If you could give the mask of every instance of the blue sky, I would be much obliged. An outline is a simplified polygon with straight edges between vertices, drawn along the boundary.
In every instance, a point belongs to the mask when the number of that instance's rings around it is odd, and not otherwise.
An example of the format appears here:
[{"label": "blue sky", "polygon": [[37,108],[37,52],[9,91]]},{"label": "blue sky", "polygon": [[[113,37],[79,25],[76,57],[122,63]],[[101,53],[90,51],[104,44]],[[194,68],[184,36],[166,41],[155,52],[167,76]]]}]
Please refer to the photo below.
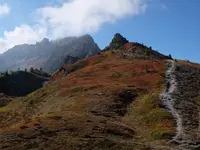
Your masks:
[{"label": "blue sky", "polygon": [[[64,0],[0,0],[0,6],[6,6],[10,9],[6,14],[4,10],[2,14],[1,7],[0,8],[0,52],[2,52],[16,44],[33,43],[40,40],[45,37],[52,39],[73,35],[77,35],[77,36],[88,33],[92,35],[98,45],[102,48],[109,44],[113,36],[116,32],[120,33],[130,41],[135,41],[143,43],[148,46],[152,46],[152,48],[161,52],[167,55],[171,53],[173,57],[180,59],[188,59],[192,61],[200,63],[200,0],[122,0],[111,0],[108,2],[105,0],[84,0],[88,4],[81,5],[83,0],[72,0],[72,2]],[[111,1],[115,2],[115,4],[111,5]],[[90,11],[93,7],[96,11]],[[101,7],[97,6],[101,3]]]}]

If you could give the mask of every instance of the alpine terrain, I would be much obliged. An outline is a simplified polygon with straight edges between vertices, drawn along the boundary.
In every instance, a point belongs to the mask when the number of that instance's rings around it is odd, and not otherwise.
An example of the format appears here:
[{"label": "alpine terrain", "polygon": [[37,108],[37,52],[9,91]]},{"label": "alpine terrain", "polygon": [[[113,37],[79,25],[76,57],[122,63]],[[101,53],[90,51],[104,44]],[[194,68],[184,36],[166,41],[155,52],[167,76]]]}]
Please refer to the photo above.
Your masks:
[{"label": "alpine terrain", "polygon": [[[200,150],[200,64],[193,63],[188,61],[172,59],[171,55],[166,56],[142,44],[135,42],[130,42],[120,34],[118,32],[107,47],[101,51],[90,36],[86,35],[82,37],[73,37],[51,42],[46,39],[35,45],[29,45],[17,46],[3,54],[1,60],[3,63],[8,57],[10,61],[5,63],[6,68],[14,69],[17,68],[25,68],[33,65],[39,66],[48,71],[54,71],[48,80],[42,81],[42,87],[35,86],[31,88],[32,90],[14,93],[18,90],[18,85],[24,84],[20,78],[19,84],[14,84],[16,76],[10,76],[12,91],[1,87],[2,82],[0,77],[0,92],[5,93],[0,95],[0,149],[5,150]],[[35,83],[35,79],[30,79],[29,86]],[[7,81],[8,76],[4,76],[2,80]],[[42,54],[35,57],[34,52]],[[22,89],[27,88],[27,85],[22,85]],[[15,55],[20,52],[25,55]],[[47,77],[40,77],[41,81]],[[3,85],[9,86],[7,82]],[[27,49],[33,49],[28,52]],[[17,72],[21,74],[25,72]]]}]

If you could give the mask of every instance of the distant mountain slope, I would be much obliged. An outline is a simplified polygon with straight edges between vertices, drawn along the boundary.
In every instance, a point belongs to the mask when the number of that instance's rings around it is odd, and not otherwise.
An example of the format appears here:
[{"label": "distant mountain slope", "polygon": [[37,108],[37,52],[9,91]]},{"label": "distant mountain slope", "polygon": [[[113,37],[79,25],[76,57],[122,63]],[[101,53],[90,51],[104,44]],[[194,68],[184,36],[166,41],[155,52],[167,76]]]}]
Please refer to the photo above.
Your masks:
[{"label": "distant mountain slope", "polygon": [[3,93],[10,96],[24,96],[42,87],[43,87],[44,82],[50,80],[46,77],[40,76],[36,74],[22,71],[19,71],[15,72],[11,73],[13,74],[8,74],[1,77],[0,78],[0,93]]},{"label": "distant mountain slope", "polygon": [[19,45],[14,47],[1,55],[0,56],[0,71],[13,70],[17,70],[18,68],[23,69],[27,68],[28,69],[31,67],[38,68],[42,68],[46,71],[51,72],[56,70],[61,66],[68,55],[80,58],[80,59],[89,56],[97,54],[100,50],[99,48],[90,35],[83,35],[85,36],[77,37],[66,37],[66,38],[54,41],[50,41],[46,38],[41,41],[42,42],[37,42],[36,44],[28,45],[29,44]]},{"label": "distant mountain slope", "polygon": [[64,62],[66,62],[69,57],[69,56],[74,57],[81,59],[85,58],[86,57],[95,55],[100,52],[100,50],[98,46],[90,35],[85,35],[78,38],[76,38],[67,42],[66,43],[66,39],[60,40],[55,42],[54,44],[57,46],[55,51],[53,51],[51,55],[43,67],[48,71],[55,71],[62,66]]}]

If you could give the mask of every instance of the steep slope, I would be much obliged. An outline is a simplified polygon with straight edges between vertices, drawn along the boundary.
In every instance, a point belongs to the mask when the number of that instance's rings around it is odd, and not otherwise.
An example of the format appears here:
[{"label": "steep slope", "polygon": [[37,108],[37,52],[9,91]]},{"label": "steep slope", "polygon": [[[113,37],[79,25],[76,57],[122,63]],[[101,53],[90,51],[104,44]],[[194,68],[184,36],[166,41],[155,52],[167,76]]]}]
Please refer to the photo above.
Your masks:
[{"label": "steep slope", "polygon": [[175,137],[174,138],[174,142],[179,143],[182,150],[183,149],[200,149],[200,105],[199,101],[200,95],[200,65],[196,64],[189,63],[182,61],[177,62],[173,61],[170,61],[167,66],[168,70],[166,75],[167,83],[166,82],[167,87],[165,93],[160,97],[163,99],[164,103],[169,110],[173,115],[176,120],[177,124],[177,133]]},{"label": "steep slope", "polygon": [[44,83],[44,82],[50,80],[46,77],[43,77],[32,73],[21,71],[16,71],[18,72],[13,72],[10,76],[9,74],[4,76],[0,77],[0,93],[3,93],[10,96],[24,96],[42,87]]},{"label": "steep slope", "polygon": [[175,73],[177,84],[177,90],[174,94],[173,97],[175,97],[176,101],[175,109],[176,109],[180,116],[182,121],[181,124],[182,130],[181,134],[177,138],[178,142],[185,143],[184,147],[195,147],[200,149],[200,102],[199,104],[200,96],[200,66],[198,67],[194,67],[180,63],[178,63]]},{"label": "steep slope", "polygon": [[38,68],[42,68],[46,71],[51,72],[57,70],[63,63],[65,59],[68,55],[81,58],[97,54],[100,50],[99,48],[94,42],[91,36],[89,35],[84,35],[86,36],[78,37],[69,37],[62,39],[54,41],[50,41],[46,38],[41,41],[42,42],[37,42],[36,44],[30,45],[27,44],[16,46],[4,53],[4,54],[0,55],[0,63],[1,61],[0,71],[13,70],[17,70],[18,68],[23,69],[27,68],[28,69],[31,67]]}]

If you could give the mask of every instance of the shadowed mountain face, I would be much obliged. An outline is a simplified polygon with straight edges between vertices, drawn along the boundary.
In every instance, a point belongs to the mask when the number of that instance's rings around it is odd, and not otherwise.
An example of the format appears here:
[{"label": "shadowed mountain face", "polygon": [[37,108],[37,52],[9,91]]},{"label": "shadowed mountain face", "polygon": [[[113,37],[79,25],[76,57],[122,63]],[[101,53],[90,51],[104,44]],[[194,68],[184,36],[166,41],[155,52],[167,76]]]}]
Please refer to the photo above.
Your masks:
[{"label": "shadowed mountain face", "polygon": [[32,45],[25,44],[16,46],[1,55],[0,56],[0,61],[1,65],[0,67],[0,71],[13,70],[17,70],[18,68],[23,69],[32,67],[37,68],[43,68],[43,70],[50,72],[57,70],[63,63],[68,55],[75,57],[82,58],[89,56],[91,56],[97,54],[100,50],[99,48],[90,35],[83,35],[85,36],[77,37],[69,37],[62,39],[54,41],[50,41],[46,38],[42,40],[42,41]]},{"label": "shadowed mountain face", "polygon": [[35,91],[40,88],[43,87],[44,82],[49,80],[47,77],[41,76],[34,73],[21,71],[16,71],[18,72],[13,72],[12,74],[8,74],[1,77],[0,78],[0,93],[3,93],[10,96],[24,96]]}]

